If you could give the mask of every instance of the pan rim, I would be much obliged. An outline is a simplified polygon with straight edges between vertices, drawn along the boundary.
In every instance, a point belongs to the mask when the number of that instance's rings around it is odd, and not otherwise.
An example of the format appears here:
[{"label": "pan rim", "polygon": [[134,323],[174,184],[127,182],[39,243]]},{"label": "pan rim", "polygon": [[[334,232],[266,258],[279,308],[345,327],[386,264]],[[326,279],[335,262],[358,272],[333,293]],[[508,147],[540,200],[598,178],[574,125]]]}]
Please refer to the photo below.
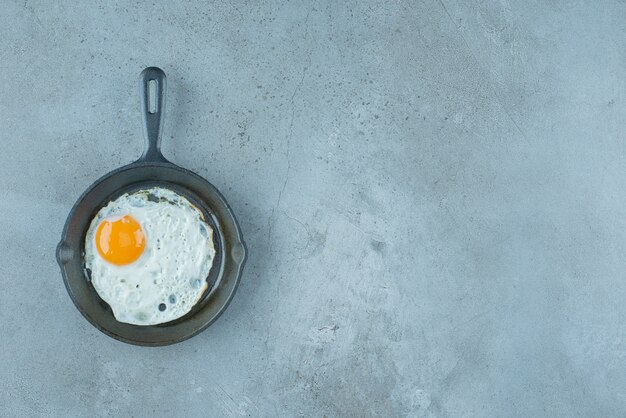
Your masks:
[{"label": "pan rim", "polygon": [[[163,346],[182,342],[202,332],[217,320],[229,306],[239,286],[247,258],[247,247],[243,238],[240,226],[230,206],[220,191],[203,177],[194,172],[167,161],[147,161],[141,160],[120,167],[102,176],[89,186],[80,196],[73,205],[64,224],[61,240],[57,246],[56,258],[61,270],[65,287],[71,300],[82,315],[97,329],[107,335],[119,341],[140,346]],[[63,252],[67,247],[69,229],[79,208],[89,194],[100,185],[115,176],[132,170],[150,168],[173,170],[184,176],[193,178],[213,193],[227,218],[226,221],[230,223],[229,234],[232,241],[233,251],[238,250],[238,257],[233,256],[232,251],[223,251],[224,262],[229,261],[233,263],[232,271],[219,273],[218,282],[227,281],[231,282],[226,295],[215,312],[202,319],[198,326],[194,326],[191,330],[173,338],[164,337],[163,339],[154,338],[148,341],[119,334],[109,329],[91,315],[79,300],[72,287],[71,282],[77,280],[69,275],[65,265],[70,261],[63,258]],[[136,183],[155,181],[152,179],[139,179]],[[181,322],[183,324],[201,313],[197,313]],[[82,256],[79,254],[72,254],[71,259]],[[219,234],[224,235],[224,231],[220,229]],[[205,203],[203,197],[197,196]]]}]

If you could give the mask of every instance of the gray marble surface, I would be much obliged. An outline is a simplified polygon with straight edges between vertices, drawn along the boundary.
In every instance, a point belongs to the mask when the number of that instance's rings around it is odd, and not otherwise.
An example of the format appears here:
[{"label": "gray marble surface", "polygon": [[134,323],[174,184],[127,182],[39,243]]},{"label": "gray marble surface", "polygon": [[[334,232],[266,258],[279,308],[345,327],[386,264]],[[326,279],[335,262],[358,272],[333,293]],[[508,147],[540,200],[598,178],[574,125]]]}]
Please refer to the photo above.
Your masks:
[{"label": "gray marble surface", "polygon": [[[622,1],[461,1],[457,0],[332,2],[264,1],[252,2],[8,1],[0,8],[0,346],[0,416],[381,417],[625,416],[626,412],[626,84],[626,4]],[[54,254],[67,213],[82,191],[100,176],[139,157],[143,143],[139,112],[138,72],[150,65],[162,67],[170,78],[163,150],[167,158],[204,176],[222,190],[239,219],[251,254],[238,293],[226,313],[209,329],[186,343],[150,350],[120,343],[95,330],[74,308],[64,288]]]}]

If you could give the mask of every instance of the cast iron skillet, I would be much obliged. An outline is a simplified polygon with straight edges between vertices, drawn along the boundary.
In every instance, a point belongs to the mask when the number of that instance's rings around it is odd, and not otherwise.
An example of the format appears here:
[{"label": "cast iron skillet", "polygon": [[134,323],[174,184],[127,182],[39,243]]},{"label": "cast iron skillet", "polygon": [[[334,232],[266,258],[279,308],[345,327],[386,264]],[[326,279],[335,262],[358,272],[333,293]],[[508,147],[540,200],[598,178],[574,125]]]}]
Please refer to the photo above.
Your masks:
[{"label": "cast iron skillet", "polygon": [[[228,204],[218,190],[203,178],[166,160],[160,150],[161,133],[164,119],[166,76],[160,68],[148,67],[140,75],[140,86],[144,131],[146,142],[144,154],[135,162],[115,170],[99,179],[84,192],[69,213],[57,251],[57,258],[68,293],[78,309],[89,322],[101,331],[118,340],[136,345],[155,346],[172,344],[194,336],[212,324],[226,308],[236,291],[246,258],[246,248],[237,222]],[[89,274],[84,265],[84,243],[86,232],[92,219],[99,210],[111,200],[125,193],[147,188],[152,186],[159,186],[171,189],[183,195],[202,211],[208,223],[213,227],[216,256],[207,281],[208,289],[190,313],[177,320],[154,326],[139,326],[118,322],[113,315],[109,305],[100,298],[90,282]],[[150,93],[150,82],[155,83],[153,98]]]}]

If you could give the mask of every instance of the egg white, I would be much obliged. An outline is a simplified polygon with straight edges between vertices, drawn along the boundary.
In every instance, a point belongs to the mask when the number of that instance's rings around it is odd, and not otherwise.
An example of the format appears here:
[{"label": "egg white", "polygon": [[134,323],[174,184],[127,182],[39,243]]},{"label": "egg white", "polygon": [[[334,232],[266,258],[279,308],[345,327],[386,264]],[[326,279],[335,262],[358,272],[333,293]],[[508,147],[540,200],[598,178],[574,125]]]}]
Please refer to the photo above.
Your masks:
[{"label": "egg white", "polygon": [[[206,279],[212,266],[215,255],[212,227],[204,221],[203,214],[184,197],[173,191],[164,188],[154,187],[129,194],[125,194],[110,202],[96,214],[90,225],[85,238],[85,267],[90,270],[91,281],[99,296],[110,305],[116,319],[121,322],[138,325],[156,325],[177,319],[188,313],[200,298],[208,285]],[[96,247],[95,236],[99,223],[105,219],[115,220],[125,215],[129,215],[139,222],[145,237],[145,248],[139,259],[132,263],[120,266],[112,264],[102,258]]]}]

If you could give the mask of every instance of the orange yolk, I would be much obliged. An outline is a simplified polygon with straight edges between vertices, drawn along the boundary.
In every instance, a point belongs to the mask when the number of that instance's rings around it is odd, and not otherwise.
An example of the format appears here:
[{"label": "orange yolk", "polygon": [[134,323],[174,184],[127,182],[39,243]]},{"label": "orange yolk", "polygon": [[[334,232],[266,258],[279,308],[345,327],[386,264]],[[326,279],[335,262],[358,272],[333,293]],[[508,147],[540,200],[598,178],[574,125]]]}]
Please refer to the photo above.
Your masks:
[{"label": "orange yolk", "polygon": [[140,225],[135,219],[128,215],[126,215],[119,219],[114,221],[105,220],[101,222],[97,229],[95,238],[97,250],[104,259],[112,264],[123,265],[131,263],[135,261],[140,257],[144,250],[145,244],[145,237]]}]

